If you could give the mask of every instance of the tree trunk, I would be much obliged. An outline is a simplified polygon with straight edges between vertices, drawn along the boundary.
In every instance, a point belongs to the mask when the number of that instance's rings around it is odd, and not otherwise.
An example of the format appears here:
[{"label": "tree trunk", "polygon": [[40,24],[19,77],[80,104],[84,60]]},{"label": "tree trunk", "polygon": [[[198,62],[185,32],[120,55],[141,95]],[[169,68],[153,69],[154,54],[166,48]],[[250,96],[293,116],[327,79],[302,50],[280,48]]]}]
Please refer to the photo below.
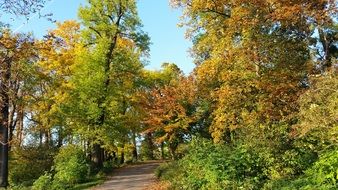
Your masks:
[{"label": "tree trunk", "polygon": [[152,133],[147,133],[145,139],[147,144],[147,148],[146,153],[148,159],[153,160],[154,158],[153,149],[154,151],[154,145],[152,139]]},{"label": "tree trunk", "polygon": [[[7,187],[8,183],[8,119],[8,103],[3,103],[3,105],[1,108],[1,114],[2,122],[1,120],[0,132],[1,136],[0,139],[1,143],[0,158],[0,169],[1,173],[0,186],[3,187]],[[7,98],[3,98],[3,100],[5,99]]]},{"label": "tree trunk", "polygon": [[24,125],[23,127],[24,121],[23,122],[24,118],[24,111],[22,106],[20,106],[17,113],[17,122],[16,133],[17,143],[16,145],[20,147],[22,145],[23,137],[23,131]]},{"label": "tree trunk", "polygon": [[39,132],[39,146],[42,147],[43,143],[43,132],[41,129]]},{"label": "tree trunk", "polygon": [[161,159],[164,160],[165,159],[164,146],[164,142],[161,142]]},{"label": "tree trunk", "polygon": [[120,164],[123,164],[125,161],[125,154],[124,149],[125,145],[123,144],[121,151],[121,155]]},{"label": "tree trunk", "polygon": [[325,30],[321,27],[318,28],[319,39],[320,43],[321,43],[323,48],[322,52],[324,53],[323,58],[323,65],[322,72],[330,71],[331,70],[333,65],[331,59],[333,56],[334,58],[334,53],[333,55],[331,51],[330,53],[330,47],[334,42],[335,44],[335,40],[329,39],[328,38],[327,33],[325,33]]},{"label": "tree trunk", "polygon": [[114,150],[112,154],[112,155],[114,163],[115,165],[117,163],[118,157],[117,159],[117,154]]},{"label": "tree trunk", "polygon": [[[61,126],[58,128],[58,134],[57,147],[59,147],[60,148],[63,144],[63,130]],[[84,147],[86,145],[84,141]]]},{"label": "tree trunk", "polygon": [[[16,124],[17,119],[14,119],[14,116],[16,111],[16,107],[13,102],[14,101],[8,101],[11,102],[9,107],[8,125],[9,133],[9,140],[7,141],[12,142],[13,140],[14,132]],[[8,149],[9,149],[9,151],[11,150],[11,146],[12,146],[10,142]]]},{"label": "tree trunk", "polygon": [[93,161],[96,168],[97,169],[102,169],[103,167],[103,162],[104,160],[102,152],[104,151],[99,144],[94,144],[93,148],[94,150],[92,157],[92,161]]},{"label": "tree trunk", "polygon": [[47,147],[51,145],[51,141],[50,130],[47,129],[44,134],[45,136],[45,146]]},{"label": "tree trunk", "polygon": [[177,158],[176,151],[177,147],[176,143],[169,143],[169,149],[172,161],[173,160],[177,160]]},{"label": "tree trunk", "polygon": [[133,160],[134,162],[138,160],[137,146],[136,139],[136,135],[134,131],[132,133],[133,146],[134,145],[132,154],[133,156]]},{"label": "tree trunk", "polygon": [[10,69],[10,62],[12,61],[4,59],[6,61],[2,62],[3,66],[4,67],[0,68],[4,70],[0,73],[2,75],[0,80],[0,96],[1,100],[0,109],[0,120],[1,118],[0,125],[0,135],[1,135],[0,139],[1,143],[0,156],[0,186],[3,187],[7,187],[8,183],[8,132],[9,120],[8,122],[9,116],[9,94],[8,96],[9,88],[9,81],[11,76]]}]

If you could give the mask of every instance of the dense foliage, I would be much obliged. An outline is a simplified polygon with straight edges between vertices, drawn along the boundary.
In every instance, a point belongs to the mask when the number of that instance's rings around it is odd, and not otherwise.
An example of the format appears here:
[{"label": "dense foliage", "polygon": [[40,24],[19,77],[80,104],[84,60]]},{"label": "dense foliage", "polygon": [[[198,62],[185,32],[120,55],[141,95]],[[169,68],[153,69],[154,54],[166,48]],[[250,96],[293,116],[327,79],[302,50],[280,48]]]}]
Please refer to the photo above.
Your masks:
[{"label": "dense foliage", "polygon": [[[338,179],[338,90],[338,47],[337,2],[328,0],[170,0],[173,6],[183,9],[182,23],[187,29],[187,36],[194,42],[191,52],[197,66],[189,75],[185,75],[174,63],[163,63],[161,70],[153,71],[144,68],[149,51],[150,40],[148,35],[143,31],[135,0],[89,0],[78,9],[79,21],[66,21],[58,24],[41,39],[36,39],[28,34],[16,34],[0,24],[0,125],[2,153],[10,152],[9,182],[17,187],[30,186],[34,189],[68,189],[102,171],[111,172],[114,167],[144,159],[175,159],[157,169],[156,175],[170,182],[171,189],[338,189]],[[18,1],[0,1],[0,9],[9,14],[27,16],[38,13],[46,0]]]},{"label": "dense foliage", "polygon": [[[211,138],[192,141],[188,153],[184,158],[166,168],[162,166],[158,171],[165,179],[170,181],[172,189],[337,189],[337,174],[335,170],[337,151],[338,113],[337,100],[337,5],[331,1],[274,1],[256,0],[244,1],[172,0],[173,6],[184,8],[183,25],[188,26],[188,35],[194,41],[193,53],[197,66],[193,74],[198,93],[195,101],[197,121],[191,127],[205,128],[211,133]],[[205,136],[203,132],[196,136]]]},{"label": "dense foliage", "polygon": [[53,163],[53,158],[56,154],[56,150],[49,147],[34,147],[22,147],[19,149],[13,150],[11,157],[9,173],[9,180],[12,185],[32,185],[35,180],[45,173],[45,171],[50,171],[52,167]]},{"label": "dense foliage", "polygon": [[54,164],[50,172],[46,172],[37,179],[33,184],[32,188],[37,190],[48,189],[68,189],[81,182],[85,182],[89,176],[89,164],[84,152],[79,146],[70,145],[60,149],[59,153],[55,156],[54,160]]}]

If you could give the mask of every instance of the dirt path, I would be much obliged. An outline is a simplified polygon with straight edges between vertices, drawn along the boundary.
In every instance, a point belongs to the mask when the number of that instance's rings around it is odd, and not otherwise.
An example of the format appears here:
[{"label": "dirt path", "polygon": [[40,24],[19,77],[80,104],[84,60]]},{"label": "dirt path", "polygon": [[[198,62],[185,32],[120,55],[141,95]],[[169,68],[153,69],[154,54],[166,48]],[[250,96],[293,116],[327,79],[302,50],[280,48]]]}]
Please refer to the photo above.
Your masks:
[{"label": "dirt path", "polygon": [[109,177],[108,178],[103,184],[95,187],[90,190],[144,190],[153,183],[155,182],[155,178],[154,173],[155,168],[158,167],[161,162],[157,161],[150,161],[148,162],[147,162],[135,165],[129,166],[119,169],[114,172],[113,176]]}]

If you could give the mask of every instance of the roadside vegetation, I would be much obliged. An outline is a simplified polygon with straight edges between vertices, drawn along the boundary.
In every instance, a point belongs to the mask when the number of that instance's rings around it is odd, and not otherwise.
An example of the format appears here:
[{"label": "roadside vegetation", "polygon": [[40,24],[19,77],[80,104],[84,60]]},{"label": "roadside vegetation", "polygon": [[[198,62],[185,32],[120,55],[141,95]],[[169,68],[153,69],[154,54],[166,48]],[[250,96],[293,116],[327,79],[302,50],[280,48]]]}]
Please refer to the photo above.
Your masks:
[{"label": "roadside vegetation", "polygon": [[[337,2],[329,0],[170,0],[172,7],[184,10],[181,25],[187,29],[187,37],[194,43],[190,51],[197,67],[189,74],[184,74],[175,63],[163,63],[161,69],[156,71],[144,69],[149,55],[150,37],[143,31],[135,0],[92,0],[78,8],[78,21],[56,22],[56,28],[52,29],[41,39],[34,38],[31,34],[15,33],[2,22],[0,31],[0,127],[2,152],[1,159],[7,158],[5,153],[9,153],[9,184],[12,189],[52,190],[71,189],[84,189],[103,182],[105,175],[114,172],[114,168],[141,161],[158,159],[171,160],[157,168],[156,176],[163,181],[155,188],[196,190],[255,189],[273,190],[277,189],[324,190],[338,189],[338,47]],[[26,16],[39,10],[47,2],[38,0],[26,1],[6,1],[0,7],[6,14]],[[6,179],[0,186],[8,186]]]}]

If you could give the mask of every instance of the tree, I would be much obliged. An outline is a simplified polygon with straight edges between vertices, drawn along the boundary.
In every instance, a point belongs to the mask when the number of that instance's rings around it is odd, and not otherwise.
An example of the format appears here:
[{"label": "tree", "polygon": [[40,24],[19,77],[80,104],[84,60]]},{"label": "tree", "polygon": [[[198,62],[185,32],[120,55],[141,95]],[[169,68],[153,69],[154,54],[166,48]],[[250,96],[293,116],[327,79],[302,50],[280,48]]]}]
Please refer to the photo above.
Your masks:
[{"label": "tree", "polygon": [[337,119],[338,113],[337,105],[338,99],[338,80],[335,71],[324,76],[320,76],[312,79],[311,82],[311,88],[305,93],[301,96],[300,101],[299,123],[293,127],[293,134],[299,142],[299,146],[308,147],[317,154],[324,152],[333,148],[338,145],[337,139],[338,129],[338,123]]},{"label": "tree", "polygon": [[140,61],[140,56],[147,54],[149,42],[149,37],[140,30],[141,24],[137,14],[135,1],[131,0],[107,0],[101,1],[96,0],[87,2],[89,4],[79,9],[79,16],[85,29],[82,34],[83,45],[87,48],[79,53],[77,58],[79,62],[72,80],[76,88],[73,93],[73,106],[78,108],[80,119],[78,125],[81,125],[80,130],[90,142],[93,148],[92,158],[98,168],[101,168],[104,160],[104,152],[103,147],[113,144],[114,138],[127,135],[116,135],[125,131],[121,117],[126,114],[129,109],[129,103],[131,92],[137,79],[138,74],[143,65]]},{"label": "tree", "polygon": [[184,77],[182,72],[173,64],[163,64],[163,70],[159,72],[160,80],[152,79],[152,81],[158,81],[149,89],[143,92],[143,107],[145,111],[145,116],[144,121],[146,125],[144,133],[149,135],[149,133],[154,134],[158,143],[167,142],[172,159],[176,159],[176,150],[179,144],[184,142],[189,134],[190,125],[194,122],[194,118],[193,114],[194,112],[193,108],[195,92],[193,77]]},{"label": "tree", "polygon": [[[12,34],[9,30],[3,30],[0,35],[1,60],[0,65],[0,115],[1,147],[1,183],[0,185],[5,187],[9,184],[7,180],[8,174],[8,152],[9,144],[12,143],[13,137],[14,130],[17,124],[22,127],[18,130],[22,130],[23,122],[23,105],[22,100],[24,93],[23,86],[25,83],[25,71],[36,57],[36,53],[34,49],[34,41],[30,36],[18,34],[16,35]],[[8,138],[9,133],[10,137]]]},{"label": "tree", "polygon": [[[10,132],[7,127],[8,123],[10,125],[10,129],[13,129],[12,121],[8,121],[7,118],[13,118],[14,109],[9,113],[8,109],[10,109],[10,99],[8,95],[9,92],[7,91],[11,82],[10,81],[11,76],[10,69],[10,64],[12,57],[12,55],[7,54],[13,50],[5,48],[13,48],[11,47],[7,47],[8,44],[4,43],[4,36],[8,35],[8,31],[2,31],[3,27],[6,23],[0,21],[0,25],[1,29],[0,33],[2,42],[1,47],[4,51],[5,56],[3,56],[2,65],[3,68],[2,73],[3,75],[0,88],[1,91],[0,94],[2,100],[1,111],[1,120],[0,129],[3,133],[2,138],[3,145],[2,146],[2,155],[1,178],[1,182],[0,186],[6,187],[8,184],[8,143],[7,145],[8,137],[8,132]],[[0,9],[2,12],[10,15],[21,16],[28,18],[31,13],[35,13],[39,11],[43,6],[46,1],[44,0],[21,0],[17,1],[5,0],[0,0]],[[21,122],[20,126],[23,126],[23,112],[21,106],[19,115],[21,118]]]},{"label": "tree", "polygon": [[44,39],[37,42],[36,45],[39,50],[39,58],[34,65],[36,72],[34,73],[33,80],[31,85],[35,92],[33,92],[26,98],[29,103],[30,119],[33,123],[31,130],[34,133],[40,133],[40,144],[42,144],[42,137],[45,136],[45,144],[48,146],[53,144],[51,137],[51,132],[54,128],[58,133],[58,146],[61,146],[66,134],[65,135],[68,120],[64,108],[69,99],[70,94],[69,93],[72,88],[69,78],[72,76],[75,63],[76,52],[82,48],[79,43],[80,41],[80,24],[74,21],[66,21],[63,23],[57,23],[57,28],[48,32]]},{"label": "tree", "polygon": [[244,1],[240,0],[236,1],[199,1],[173,0],[172,5],[184,7],[185,24],[189,27],[188,34],[194,41],[193,53],[196,59],[197,68],[195,72],[200,92],[211,92],[202,94],[211,103],[212,121],[210,125],[210,132],[216,142],[234,142],[238,129],[248,126],[258,126],[264,123],[268,125],[279,122],[286,122],[290,124],[295,123],[295,115],[299,108],[297,101],[299,95],[303,93],[307,86],[301,83],[306,80],[306,76],[309,72],[308,67],[311,60],[309,46],[309,42],[314,32],[314,28],[332,22],[331,15],[335,14],[334,10],[335,4],[331,1],[268,1],[260,0]]}]

